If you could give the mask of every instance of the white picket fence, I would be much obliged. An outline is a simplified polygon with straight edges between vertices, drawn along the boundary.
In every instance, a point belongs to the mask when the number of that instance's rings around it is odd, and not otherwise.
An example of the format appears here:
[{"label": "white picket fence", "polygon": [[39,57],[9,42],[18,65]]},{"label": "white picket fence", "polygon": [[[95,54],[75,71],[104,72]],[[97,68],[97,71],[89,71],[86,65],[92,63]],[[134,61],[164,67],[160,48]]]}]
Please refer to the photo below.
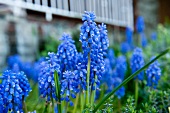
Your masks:
[{"label": "white picket fence", "polygon": [[46,18],[47,20],[51,20],[52,18],[52,14],[56,15],[60,15],[73,18],[81,18],[81,17],[85,10],[86,11],[94,11],[97,16],[96,22],[102,22],[113,25],[126,27],[127,26],[132,28],[132,30],[134,25],[133,14],[133,0],[0,0],[0,4],[4,4],[19,8],[29,9],[32,10],[46,13]]}]

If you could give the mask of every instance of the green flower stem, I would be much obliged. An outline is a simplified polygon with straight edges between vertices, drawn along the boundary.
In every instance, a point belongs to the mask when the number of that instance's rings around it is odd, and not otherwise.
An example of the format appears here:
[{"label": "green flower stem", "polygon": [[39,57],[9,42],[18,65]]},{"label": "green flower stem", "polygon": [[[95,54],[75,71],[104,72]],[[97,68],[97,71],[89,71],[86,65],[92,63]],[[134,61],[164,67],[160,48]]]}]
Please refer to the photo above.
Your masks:
[{"label": "green flower stem", "polygon": [[82,113],[84,108],[84,98],[85,100],[84,92],[81,92],[80,97],[81,104],[80,108],[81,112]]},{"label": "green flower stem", "polygon": [[48,105],[49,107],[48,103],[46,103],[43,113],[48,113]]},{"label": "green flower stem", "polygon": [[55,70],[54,75],[54,77],[56,89],[56,95],[58,98],[58,103],[57,107],[58,109],[58,113],[62,113],[61,109],[61,105],[60,94],[60,84],[58,74]]},{"label": "green flower stem", "polygon": [[135,82],[135,107],[137,107],[138,99],[138,79],[136,79]]},{"label": "green flower stem", "polygon": [[118,99],[118,107],[119,113],[121,113],[121,101],[122,100]]},{"label": "green flower stem", "polygon": [[67,113],[68,103],[69,102],[66,102],[65,107],[65,112],[63,113]]},{"label": "green flower stem", "polygon": [[26,104],[24,101],[24,96],[22,96],[22,101],[24,113],[27,113],[27,109]]},{"label": "green flower stem", "polygon": [[51,95],[52,101],[52,113],[54,113],[54,101]]},{"label": "green flower stem", "polygon": [[87,81],[86,79],[87,85],[86,98],[86,105],[89,105],[89,98],[90,94],[89,96],[90,92],[90,88],[89,84],[90,78],[90,64],[91,60],[89,54],[88,56],[88,60],[87,73]]},{"label": "green flower stem", "polygon": [[[93,91],[92,89],[91,102],[91,107],[95,106],[94,105],[95,99],[96,89],[96,83],[94,83],[94,87],[95,89]],[[95,82],[97,80],[97,76],[95,74]]]},{"label": "green flower stem", "polygon": [[155,57],[155,58],[145,65],[140,69],[136,71],[136,72],[131,75],[126,79],[118,86],[113,90],[111,91],[113,92],[111,92],[99,102],[95,108],[94,107],[93,113],[94,113],[98,110],[100,106],[104,104],[106,100],[110,97],[120,88],[127,83],[142,71],[145,69],[156,60],[161,57],[164,56],[168,51],[169,53],[170,48],[169,48],[165,50]]},{"label": "green flower stem", "polygon": [[76,113],[77,108],[78,104],[79,96],[79,92],[76,96],[76,99],[73,111],[73,113]]}]

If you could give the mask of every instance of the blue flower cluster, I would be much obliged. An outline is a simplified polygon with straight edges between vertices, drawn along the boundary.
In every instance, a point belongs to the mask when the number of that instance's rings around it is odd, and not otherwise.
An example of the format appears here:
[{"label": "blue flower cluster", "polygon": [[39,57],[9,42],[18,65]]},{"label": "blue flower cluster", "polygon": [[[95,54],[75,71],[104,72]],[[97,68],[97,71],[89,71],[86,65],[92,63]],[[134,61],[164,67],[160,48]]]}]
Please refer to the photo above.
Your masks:
[{"label": "blue flower cluster", "polygon": [[[144,60],[142,50],[141,48],[135,48],[130,61],[130,65],[132,73],[136,72],[138,70],[142,67],[144,66]],[[137,79],[142,80],[144,79],[144,72],[143,71],[141,72],[137,75]]]},{"label": "blue flower cluster", "polygon": [[[151,65],[150,65],[146,71],[147,79],[147,85],[151,87],[156,88],[157,85],[161,75],[161,69],[160,69],[158,61],[153,62]],[[151,58],[151,59],[152,60],[154,57]]]},{"label": "blue flower cluster", "polygon": [[120,46],[120,49],[123,54],[127,53],[128,52],[133,49],[133,38],[132,40],[133,36],[133,30],[132,32],[131,28],[127,27],[126,30],[126,41],[122,42]]},{"label": "blue flower cluster", "polygon": [[144,31],[145,27],[144,18],[142,16],[138,16],[136,23],[136,28],[137,32],[141,33],[142,32]]},{"label": "blue flower cluster", "polygon": [[[82,43],[83,55],[84,63],[82,63],[87,65],[88,59],[90,59],[90,84],[92,87],[93,90],[93,85],[95,81],[98,86],[99,85],[102,74],[103,76],[104,70],[104,58],[103,58],[109,45],[107,34],[106,25],[103,24],[99,25],[99,28],[97,25],[94,21],[94,20],[96,17],[94,13],[95,12],[85,12],[82,19],[84,21],[82,27],[81,25],[80,42]],[[97,79],[95,80],[95,76],[97,76]]]},{"label": "blue flower cluster", "polygon": [[3,112],[6,113],[9,111],[16,112],[23,112],[22,107],[22,102],[23,102],[25,98],[25,96],[26,98],[31,90],[28,80],[24,74],[23,72],[18,72],[16,73],[12,71],[8,70],[3,73],[4,74],[0,77],[2,80],[2,82],[0,86],[0,102]]},{"label": "blue flower cluster", "polygon": [[121,44],[121,48],[120,49],[123,54],[125,54],[131,50],[130,45],[126,42],[122,42]]},{"label": "blue flower cluster", "polygon": [[60,39],[63,42],[59,45],[57,53],[57,57],[58,61],[57,62],[60,66],[60,68],[61,74],[67,70],[71,70],[70,71],[76,68],[75,63],[76,65],[76,61],[77,57],[76,59],[78,52],[77,54],[77,50],[74,44],[74,42],[71,37],[71,36],[65,33],[64,33]]},{"label": "blue flower cluster", "polygon": [[86,78],[87,72],[86,68],[85,70],[86,66],[81,64],[82,63],[79,63],[75,66],[78,68],[74,71],[75,77],[75,79],[80,86],[81,86],[82,90],[86,90]]},{"label": "blue flower cluster", "polygon": [[[73,106],[73,103],[70,99],[70,95],[72,98],[76,98],[76,93],[80,92],[79,91],[78,86],[79,85],[77,81],[75,80],[75,76],[73,72],[69,71],[65,71],[63,74],[63,80],[61,80],[61,92],[62,100],[66,100],[65,101],[70,103],[70,106]],[[65,93],[65,97],[64,95]]]},{"label": "blue flower cluster", "polygon": [[140,35],[140,39],[142,47],[146,47],[147,43],[147,39],[145,34],[144,31],[145,27],[144,18],[141,16],[140,15],[137,19],[136,25],[136,29],[137,31]]},{"label": "blue flower cluster", "polygon": [[109,66],[110,65],[112,68],[114,67],[116,63],[115,54],[113,49],[108,49],[108,52],[106,57],[106,59],[107,57],[110,62]]},{"label": "blue flower cluster", "polygon": [[57,58],[56,54],[52,53],[49,52],[48,54],[48,58],[47,56],[46,61],[43,61],[41,64],[41,72],[39,73],[39,77],[38,79],[39,83],[39,87],[40,93],[44,99],[45,97],[47,102],[49,102],[53,97],[56,101],[57,99],[55,91],[55,88],[54,73],[56,70],[59,74],[60,72],[59,68],[60,70],[60,68],[58,64],[55,62],[57,62]]},{"label": "blue flower cluster", "polygon": [[100,50],[103,54],[104,55],[108,54],[107,53],[107,50],[109,46],[109,42],[107,34],[107,29],[105,24],[103,22],[102,24],[97,26],[99,26],[100,38],[100,40],[98,45],[100,49]]},{"label": "blue flower cluster", "polygon": [[116,76],[120,78],[122,80],[124,80],[124,76],[125,76],[127,70],[127,66],[126,57],[124,56],[119,56],[117,59],[116,67],[115,68]]}]

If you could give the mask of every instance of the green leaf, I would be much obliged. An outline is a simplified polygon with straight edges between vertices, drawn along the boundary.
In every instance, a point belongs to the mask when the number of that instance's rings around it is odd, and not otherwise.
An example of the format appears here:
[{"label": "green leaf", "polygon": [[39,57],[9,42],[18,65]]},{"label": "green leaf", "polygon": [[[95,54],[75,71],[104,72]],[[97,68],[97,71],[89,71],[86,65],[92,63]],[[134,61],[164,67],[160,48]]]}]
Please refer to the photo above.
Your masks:
[{"label": "green leaf", "polygon": [[131,75],[126,79],[118,86],[111,92],[99,102],[95,108],[94,107],[93,113],[94,113],[98,110],[101,105],[105,103],[105,101],[109,98],[118,90],[132,79],[142,71],[145,69],[156,60],[163,56],[167,53],[169,52],[170,48],[169,48],[165,50],[155,57],[155,58],[145,65],[140,69],[136,71],[136,72]]},{"label": "green leaf", "polygon": [[58,112],[61,113],[61,106],[60,93],[60,84],[58,74],[55,70],[54,75],[54,77],[56,89],[56,95],[58,99],[59,102],[58,107]]}]

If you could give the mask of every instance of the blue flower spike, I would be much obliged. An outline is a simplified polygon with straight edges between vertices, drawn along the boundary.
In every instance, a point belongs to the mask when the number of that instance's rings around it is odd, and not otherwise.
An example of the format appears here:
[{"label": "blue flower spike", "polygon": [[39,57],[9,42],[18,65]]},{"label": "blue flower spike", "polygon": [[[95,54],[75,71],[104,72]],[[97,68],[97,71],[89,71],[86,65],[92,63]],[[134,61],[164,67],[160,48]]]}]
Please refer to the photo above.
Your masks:
[{"label": "blue flower spike", "polygon": [[[144,66],[144,60],[142,50],[141,48],[135,48],[130,61],[130,68],[131,66],[132,73],[136,72],[137,70]],[[138,80],[143,80],[144,78],[144,72],[143,71],[139,73],[136,78],[138,78]]]},{"label": "blue flower spike", "polygon": [[69,99],[71,98],[69,97],[76,98],[76,93],[78,93],[79,92],[78,85],[77,81],[75,80],[75,76],[73,72],[69,71],[65,71],[63,74],[63,80],[61,80],[61,94],[62,100],[66,100],[65,101],[70,103],[70,106],[73,106],[73,102]]},{"label": "blue flower spike", "polygon": [[41,71],[39,75],[38,82],[39,80],[39,85],[40,93],[44,99],[45,97],[46,99],[46,101],[49,102],[54,98],[56,101],[57,99],[56,94],[55,90],[56,91],[55,87],[54,74],[55,71],[59,73],[60,73],[60,69],[59,71],[60,66],[55,62],[57,62],[57,58],[56,54],[52,53],[49,52],[48,54],[49,56],[45,59],[47,60],[42,62],[40,68],[41,66]]},{"label": "blue flower spike", "polygon": [[[147,79],[147,84],[149,87],[156,88],[156,87],[161,76],[161,70],[159,66],[160,64],[159,65],[158,61],[153,62],[151,65],[150,65],[146,71]],[[156,57],[152,57],[151,60],[154,58]]]},{"label": "blue flower spike", "polygon": [[[0,95],[3,99],[3,108],[4,112],[12,111],[15,112],[23,112],[22,107],[22,103],[25,97],[28,96],[28,95],[31,90],[28,80],[24,74],[23,72],[14,73],[13,71],[12,71],[9,70],[5,71],[1,77],[2,81],[2,83],[0,89],[0,94],[2,95]],[[2,101],[1,102],[2,104]]]}]

